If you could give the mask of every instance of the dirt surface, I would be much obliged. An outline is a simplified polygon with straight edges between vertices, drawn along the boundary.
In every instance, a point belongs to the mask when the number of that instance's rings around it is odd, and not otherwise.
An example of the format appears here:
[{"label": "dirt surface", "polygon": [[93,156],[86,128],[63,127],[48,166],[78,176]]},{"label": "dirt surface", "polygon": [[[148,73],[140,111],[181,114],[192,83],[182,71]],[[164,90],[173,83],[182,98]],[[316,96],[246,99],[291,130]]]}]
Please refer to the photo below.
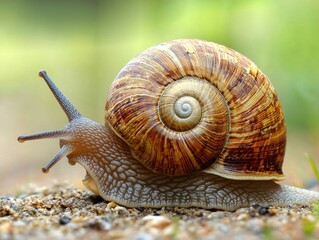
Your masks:
[{"label": "dirt surface", "polygon": [[211,210],[206,210],[198,208],[178,208],[167,207],[159,209],[133,208],[127,208],[112,202],[107,202],[88,191],[78,189],[66,184],[56,184],[49,187],[40,187],[30,186],[23,188],[17,196],[3,195],[0,199],[0,239],[129,239],[142,240],[165,239],[248,239],[319,239],[319,210],[308,206],[294,206],[284,207],[262,206],[256,205],[249,208],[241,208],[234,212]]}]

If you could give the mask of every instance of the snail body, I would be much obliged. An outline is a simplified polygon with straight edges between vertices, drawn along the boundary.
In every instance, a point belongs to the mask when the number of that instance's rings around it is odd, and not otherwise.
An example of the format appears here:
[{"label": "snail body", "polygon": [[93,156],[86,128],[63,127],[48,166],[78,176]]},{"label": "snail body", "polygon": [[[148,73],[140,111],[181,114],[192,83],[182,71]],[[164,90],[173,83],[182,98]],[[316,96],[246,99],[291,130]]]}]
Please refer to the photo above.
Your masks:
[{"label": "snail body", "polygon": [[43,70],[39,75],[44,78],[69,119],[65,129],[18,137],[20,142],[28,140],[44,138],[60,138],[60,150],[42,171],[47,172],[58,161],[66,155],[70,164],[80,163],[86,170],[87,174],[83,181],[88,188],[108,201],[112,200],[129,207],[151,207],[172,206],[213,208],[231,210],[251,205],[255,203],[273,205],[304,204],[319,200],[319,193],[278,184],[273,181],[283,179],[282,165],[284,157],[286,141],[286,131],[282,108],[272,85],[266,76],[248,59],[235,51],[220,45],[206,41],[182,39],[168,42],[149,48],[130,61],[120,72],[112,84],[105,108],[105,127],[82,116],[52,82]]}]

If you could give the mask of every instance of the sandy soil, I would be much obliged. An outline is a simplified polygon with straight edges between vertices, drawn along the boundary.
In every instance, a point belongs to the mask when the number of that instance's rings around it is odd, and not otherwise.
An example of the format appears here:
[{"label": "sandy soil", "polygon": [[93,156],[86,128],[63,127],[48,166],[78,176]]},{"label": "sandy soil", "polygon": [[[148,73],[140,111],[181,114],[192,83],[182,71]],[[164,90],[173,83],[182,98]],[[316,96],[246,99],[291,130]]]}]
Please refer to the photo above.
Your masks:
[{"label": "sandy soil", "polygon": [[56,184],[48,187],[25,186],[16,196],[6,195],[0,197],[0,239],[127,239],[143,240],[164,239],[246,239],[319,239],[319,209],[307,206],[294,206],[284,207],[262,206],[258,205],[240,209],[234,212],[207,210],[196,208],[175,208],[167,207],[159,209],[131,208],[120,206],[113,202],[107,202],[88,191],[75,188],[67,184]]}]

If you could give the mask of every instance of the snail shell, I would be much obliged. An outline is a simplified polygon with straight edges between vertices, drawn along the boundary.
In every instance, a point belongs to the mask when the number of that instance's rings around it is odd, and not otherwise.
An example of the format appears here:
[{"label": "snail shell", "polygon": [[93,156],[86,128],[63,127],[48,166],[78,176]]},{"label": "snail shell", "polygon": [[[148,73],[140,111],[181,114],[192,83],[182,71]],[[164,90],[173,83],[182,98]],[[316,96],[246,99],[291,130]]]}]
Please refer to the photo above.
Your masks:
[{"label": "snail shell", "polygon": [[274,88],[266,76],[257,68],[255,64],[244,56],[233,50],[217,44],[200,40],[174,40],[149,48],[130,61],[120,72],[111,86],[105,109],[105,116],[106,124],[112,128],[129,146],[133,156],[140,161],[146,167],[154,172],[169,175],[184,175],[201,170],[232,179],[272,179],[279,180],[283,178],[282,165],[285,151],[286,139],[286,132],[283,111]]}]

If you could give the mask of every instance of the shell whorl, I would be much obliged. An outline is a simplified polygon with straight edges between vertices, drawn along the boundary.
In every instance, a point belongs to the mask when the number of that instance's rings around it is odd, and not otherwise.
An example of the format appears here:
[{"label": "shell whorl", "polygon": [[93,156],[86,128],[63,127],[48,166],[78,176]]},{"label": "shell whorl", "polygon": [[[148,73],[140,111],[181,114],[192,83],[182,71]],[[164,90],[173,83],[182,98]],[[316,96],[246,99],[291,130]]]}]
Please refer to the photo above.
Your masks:
[{"label": "shell whorl", "polygon": [[108,125],[129,145],[133,156],[141,161],[143,165],[155,172],[171,175],[181,175],[204,169],[208,172],[229,178],[242,179],[258,178],[263,179],[281,179],[283,176],[281,168],[285,150],[286,135],[282,109],[272,85],[264,74],[260,72],[250,60],[235,51],[214,43],[198,40],[175,40],[149,48],[130,61],[121,71],[112,84],[106,106],[105,118]]}]

